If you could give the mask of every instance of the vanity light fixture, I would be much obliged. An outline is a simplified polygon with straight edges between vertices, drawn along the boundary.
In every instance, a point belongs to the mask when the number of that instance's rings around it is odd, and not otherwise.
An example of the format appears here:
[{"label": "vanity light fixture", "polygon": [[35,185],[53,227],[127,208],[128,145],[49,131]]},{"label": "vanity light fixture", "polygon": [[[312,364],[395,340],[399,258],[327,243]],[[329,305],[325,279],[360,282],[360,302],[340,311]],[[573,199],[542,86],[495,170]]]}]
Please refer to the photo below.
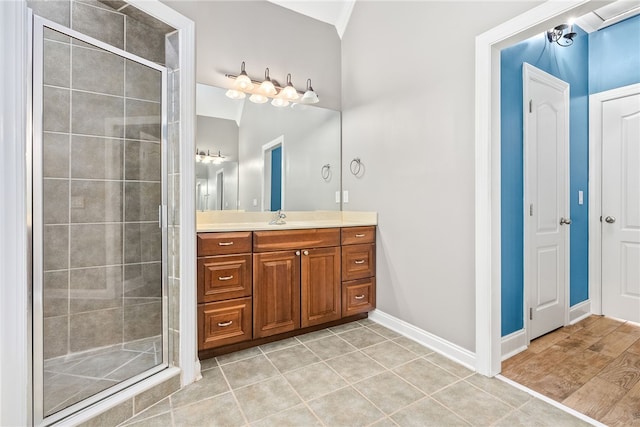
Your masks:
[{"label": "vanity light fixture", "polygon": [[196,148],[196,153],[195,157],[197,162],[205,164],[211,163],[215,164],[219,164],[225,161],[225,156],[222,155],[220,149],[217,154],[215,153],[211,155],[209,150],[205,153],[203,150],[201,151]]},{"label": "vanity light fixture", "polygon": [[[265,103],[271,100],[271,104],[277,107],[284,107],[289,106],[292,101],[294,107],[296,103],[307,104],[314,104],[319,102],[319,98],[311,86],[311,79],[307,80],[306,92],[298,91],[293,85],[291,81],[291,74],[287,74],[286,83],[284,87],[279,86],[277,82],[271,79],[269,73],[269,68],[265,68],[265,76],[262,82],[249,78],[245,70],[245,63],[242,61],[241,71],[240,75],[225,74],[226,77],[234,80],[232,88],[226,91],[226,96],[232,99],[243,99],[249,94],[249,101],[256,103]],[[241,79],[241,83],[237,82]]]},{"label": "vanity light fixture", "polygon": [[317,95],[313,89],[311,85],[311,79],[307,79],[307,87],[305,92],[300,101],[300,103],[307,104],[314,104],[319,102],[319,99]]},{"label": "vanity light fixture", "polygon": [[572,45],[577,34],[573,29],[573,23],[567,24],[563,23],[547,31],[546,35],[549,42],[558,44],[558,45],[563,47],[567,47]]}]

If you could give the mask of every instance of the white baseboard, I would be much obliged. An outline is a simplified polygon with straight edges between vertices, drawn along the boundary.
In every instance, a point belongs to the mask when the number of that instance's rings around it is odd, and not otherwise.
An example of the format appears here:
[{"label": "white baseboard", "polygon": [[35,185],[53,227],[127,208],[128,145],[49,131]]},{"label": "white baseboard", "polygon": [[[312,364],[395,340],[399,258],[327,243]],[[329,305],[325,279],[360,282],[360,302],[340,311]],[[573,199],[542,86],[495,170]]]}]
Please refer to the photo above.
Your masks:
[{"label": "white baseboard", "polygon": [[474,353],[404,321],[377,309],[369,313],[369,318],[374,321],[408,338],[413,340],[476,372],[476,357]]},{"label": "white baseboard", "polygon": [[569,318],[571,326],[572,325],[584,319],[592,314],[591,309],[591,302],[589,299],[570,307]]},{"label": "white baseboard", "polygon": [[527,338],[525,329],[521,329],[510,334],[506,336],[502,337],[501,344],[501,360],[503,361],[527,349]]}]

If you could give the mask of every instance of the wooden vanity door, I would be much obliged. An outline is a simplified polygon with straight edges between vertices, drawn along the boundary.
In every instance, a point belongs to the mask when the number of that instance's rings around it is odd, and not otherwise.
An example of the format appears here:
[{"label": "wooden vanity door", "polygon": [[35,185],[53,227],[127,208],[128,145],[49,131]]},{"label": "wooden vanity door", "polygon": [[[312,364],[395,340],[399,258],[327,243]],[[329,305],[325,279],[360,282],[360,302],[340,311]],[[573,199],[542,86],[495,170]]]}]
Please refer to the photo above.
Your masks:
[{"label": "wooden vanity door", "polygon": [[312,326],[341,318],[341,275],[340,270],[341,266],[340,251],[339,247],[303,250],[301,255],[302,277],[301,282],[302,304],[302,315],[301,322],[303,327]]},{"label": "wooden vanity door", "polygon": [[298,329],[300,324],[300,251],[281,251],[254,254],[253,306],[254,310],[254,323],[253,334],[254,338],[265,337]]}]

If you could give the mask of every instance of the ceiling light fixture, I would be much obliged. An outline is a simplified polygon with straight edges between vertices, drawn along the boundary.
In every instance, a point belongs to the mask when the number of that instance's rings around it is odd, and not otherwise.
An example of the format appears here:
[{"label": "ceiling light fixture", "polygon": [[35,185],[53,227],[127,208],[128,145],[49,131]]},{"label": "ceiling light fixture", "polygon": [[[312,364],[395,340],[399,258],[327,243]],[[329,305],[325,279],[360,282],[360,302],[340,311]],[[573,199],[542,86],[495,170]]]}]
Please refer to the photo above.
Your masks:
[{"label": "ceiling light fixture", "polygon": [[550,43],[555,43],[563,47],[567,47],[572,45],[574,41],[573,39],[577,36],[577,33],[573,31],[573,23],[569,24],[561,24],[551,29],[546,32],[547,38]]},{"label": "ceiling light fixture", "polygon": [[[252,80],[245,71],[245,64],[243,61],[240,75],[225,74],[226,77],[234,80],[231,89],[227,90],[226,96],[232,99],[242,99],[246,97],[246,93],[250,95],[249,100],[255,103],[265,103],[271,100],[271,104],[277,107],[285,107],[294,101],[293,106],[297,102],[304,104],[314,104],[319,102],[319,98],[311,86],[311,79],[307,80],[306,92],[298,91],[293,85],[291,81],[291,74],[287,74],[286,85],[282,88],[276,81],[271,79],[269,73],[269,68],[265,68],[265,76],[263,81]],[[240,79],[242,83],[238,83]]]}]

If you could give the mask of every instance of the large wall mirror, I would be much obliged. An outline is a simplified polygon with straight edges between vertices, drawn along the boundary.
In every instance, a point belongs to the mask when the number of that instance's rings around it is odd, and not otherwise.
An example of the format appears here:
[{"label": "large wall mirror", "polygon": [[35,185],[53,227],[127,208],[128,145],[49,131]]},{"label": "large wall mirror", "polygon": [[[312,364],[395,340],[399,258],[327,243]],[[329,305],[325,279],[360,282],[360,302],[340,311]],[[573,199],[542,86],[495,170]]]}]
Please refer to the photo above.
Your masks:
[{"label": "large wall mirror", "polygon": [[250,102],[248,98],[236,100],[224,96],[227,89],[197,84],[196,179],[196,203],[198,211],[217,210],[272,211],[280,209],[292,211],[339,210],[340,174],[341,148],[341,119],[339,111],[299,104],[281,108],[268,103],[258,104]]}]

